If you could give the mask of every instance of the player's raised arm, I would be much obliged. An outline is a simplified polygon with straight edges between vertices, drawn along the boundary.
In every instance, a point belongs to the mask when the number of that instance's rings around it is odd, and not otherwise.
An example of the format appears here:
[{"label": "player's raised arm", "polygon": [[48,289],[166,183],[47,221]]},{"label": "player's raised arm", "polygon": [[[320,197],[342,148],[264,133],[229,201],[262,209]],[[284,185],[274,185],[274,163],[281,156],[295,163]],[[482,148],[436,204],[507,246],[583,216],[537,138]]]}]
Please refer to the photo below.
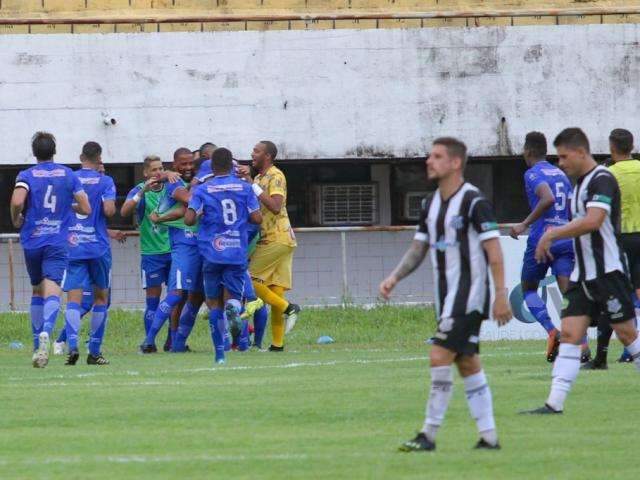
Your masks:
[{"label": "player's raised arm", "polygon": [[190,226],[196,225],[198,218],[203,212],[203,200],[198,190],[192,195],[185,212],[184,213],[184,221],[185,225]]}]

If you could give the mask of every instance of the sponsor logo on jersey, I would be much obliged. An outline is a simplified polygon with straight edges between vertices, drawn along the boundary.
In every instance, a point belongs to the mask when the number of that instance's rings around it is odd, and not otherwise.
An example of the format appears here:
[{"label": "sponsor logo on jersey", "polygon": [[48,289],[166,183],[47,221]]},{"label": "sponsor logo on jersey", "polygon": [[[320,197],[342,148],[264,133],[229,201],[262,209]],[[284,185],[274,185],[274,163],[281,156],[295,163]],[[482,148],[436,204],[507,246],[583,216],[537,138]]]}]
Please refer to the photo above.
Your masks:
[{"label": "sponsor logo on jersey", "polygon": [[80,182],[83,184],[91,185],[95,185],[99,183],[100,182],[100,178],[98,177],[88,177],[90,178],[84,177],[80,177]]},{"label": "sponsor logo on jersey", "polygon": [[36,178],[43,178],[62,177],[66,177],[66,171],[63,169],[43,170],[36,169],[32,171],[32,175]]},{"label": "sponsor logo on jersey", "polygon": [[442,237],[439,239],[433,245],[432,243],[432,247],[439,251],[443,252],[447,250],[447,248],[454,248],[458,246],[458,242],[448,242],[443,238]]},{"label": "sponsor logo on jersey", "polygon": [[221,252],[229,248],[241,248],[241,239],[230,238],[219,236],[214,238],[212,242],[213,247],[216,251]]},{"label": "sponsor logo on jersey", "polygon": [[207,185],[206,187],[208,193],[215,193],[229,191],[243,191],[243,184],[226,184],[224,185]]}]

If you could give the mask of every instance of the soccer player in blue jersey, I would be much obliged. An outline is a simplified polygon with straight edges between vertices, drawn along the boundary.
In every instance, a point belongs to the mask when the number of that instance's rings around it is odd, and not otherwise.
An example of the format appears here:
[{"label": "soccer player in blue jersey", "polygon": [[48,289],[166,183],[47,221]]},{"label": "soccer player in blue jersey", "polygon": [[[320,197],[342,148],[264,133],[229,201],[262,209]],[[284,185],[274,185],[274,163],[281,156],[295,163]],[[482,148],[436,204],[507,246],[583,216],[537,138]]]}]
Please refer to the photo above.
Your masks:
[{"label": "soccer player in blue jersey", "polygon": [[194,180],[198,183],[202,183],[209,177],[213,175],[213,172],[211,164],[211,157],[213,152],[217,148],[216,145],[210,142],[207,142],[202,145],[198,151],[198,155],[199,163],[198,167],[194,176]]},{"label": "soccer player in blue jersey", "polygon": [[106,320],[111,278],[111,250],[106,220],[116,213],[115,201],[116,193],[114,181],[110,176],[100,173],[102,148],[97,142],[89,141],[83,147],[80,157],[82,168],[75,172],[87,195],[91,206],[91,215],[76,215],[69,228],[68,244],[69,250],[69,267],[63,283],[63,288],[67,293],[67,302],[65,318],[65,326],[69,351],[65,365],[75,365],[79,359],[78,336],[81,320],[81,306],[85,284],[91,285],[94,293],[90,333],[89,352],[86,363],[94,365],[105,365],[109,363],[102,355],[101,349],[103,325]]},{"label": "soccer player in blue jersey", "polygon": [[[173,170],[182,177],[180,181],[166,184],[164,194],[160,201],[157,211],[150,215],[151,221],[157,225],[164,225],[168,227],[171,246],[171,269],[169,278],[168,293],[156,312],[153,322],[145,339],[140,348],[142,353],[152,353],[156,351],[155,338],[175,307],[180,303],[184,295],[188,295],[182,314],[195,318],[204,299],[202,292],[202,260],[197,247],[197,227],[187,226],[184,222],[183,217],[186,206],[191,196],[190,185],[193,175],[193,154],[188,148],[178,148],[174,154]],[[173,346],[177,325],[172,325],[171,330]],[[179,345],[174,351],[184,351],[186,346]]]},{"label": "soccer player in blue jersey", "polygon": [[212,164],[215,176],[195,190],[184,217],[185,225],[196,225],[200,216],[200,228],[198,238],[198,247],[204,259],[203,277],[207,305],[210,309],[209,320],[214,341],[215,362],[222,365],[225,361],[224,342],[225,324],[224,319],[225,313],[233,334],[242,331],[241,312],[247,268],[247,223],[261,224],[262,220],[259,203],[250,185],[232,174],[233,166],[232,154],[228,149],[219,148],[212,154]]},{"label": "soccer player in blue jersey", "polygon": [[528,168],[524,176],[526,192],[531,212],[522,222],[512,227],[510,233],[511,237],[516,238],[530,228],[522,269],[521,282],[525,302],[529,310],[538,322],[544,327],[548,334],[546,360],[553,363],[559,346],[559,333],[551,320],[544,301],[538,294],[539,282],[544,279],[550,267],[555,276],[561,292],[566,292],[574,265],[574,252],[571,238],[555,241],[552,248],[553,260],[539,264],[534,257],[535,250],[539,240],[547,229],[565,225],[570,219],[570,199],[572,186],[567,176],[558,168],[546,161],[547,143],[544,134],[533,131],[526,135],[523,156]]},{"label": "soccer player in blue jersey", "polygon": [[31,361],[35,368],[43,368],[48,364],[50,340],[60,307],[60,285],[63,279],[68,262],[67,236],[73,212],[85,215],[91,214],[91,207],[81,184],[71,169],[53,162],[53,158],[56,153],[56,140],[50,133],[38,132],[32,137],[32,151],[38,162],[35,166],[22,171],[18,174],[10,205],[12,224],[20,230],[20,237],[25,257],[26,266],[33,289],[30,310],[35,351]]}]

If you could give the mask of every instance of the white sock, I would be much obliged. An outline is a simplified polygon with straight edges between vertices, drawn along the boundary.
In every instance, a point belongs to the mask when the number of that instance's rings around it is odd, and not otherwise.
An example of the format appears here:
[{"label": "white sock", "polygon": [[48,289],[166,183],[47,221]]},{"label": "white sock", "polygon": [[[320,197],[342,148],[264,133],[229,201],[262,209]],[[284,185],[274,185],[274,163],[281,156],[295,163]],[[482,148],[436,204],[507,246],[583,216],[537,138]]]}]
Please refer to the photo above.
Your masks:
[{"label": "white sock", "polygon": [[581,346],[565,343],[561,343],[559,347],[559,352],[554,364],[552,372],[552,384],[550,393],[546,403],[555,410],[563,411],[565,400],[570,390],[578,375],[580,368]]},{"label": "white sock", "polygon": [[477,427],[481,437],[488,443],[492,445],[498,444],[495,422],[493,412],[492,395],[486,379],[485,372],[482,370],[477,373],[464,378],[463,380],[468,404],[471,415],[476,421]]},{"label": "white sock", "polygon": [[423,426],[422,431],[431,441],[435,441],[436,434],[444,419],[453,391],[453,376],[451,366],[444,366],[440,367],[431,367],[431,388],[426,410],[426,418]]},{"label": "white sock", "polygon": [[640,370],[640,334],[636,339],[636,340],[627,346],[626,347],[631,356],[636,367],[639,372]]}]

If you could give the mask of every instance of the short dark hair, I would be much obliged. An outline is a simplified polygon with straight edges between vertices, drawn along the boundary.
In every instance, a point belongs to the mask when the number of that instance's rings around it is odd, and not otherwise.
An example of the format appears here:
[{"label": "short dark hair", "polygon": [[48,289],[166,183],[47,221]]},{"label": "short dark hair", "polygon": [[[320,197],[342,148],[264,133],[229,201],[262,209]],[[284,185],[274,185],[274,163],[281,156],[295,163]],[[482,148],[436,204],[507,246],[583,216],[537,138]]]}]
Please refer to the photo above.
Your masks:
[{"label": "short dark hair", "polygon": [[32,151],[34,156],[39,160],[51,160],[56,153],[56,140],[52,133],[38,131],[32,136]]},{"label": "short dark hair", "polygon": [[102,147],[96,141],[90,141],[85,143],[82,149],[82,155],[88,160],[95,163],[102,152]]},{"label": "short dark hair", "polygon": [[538,158],[546,157],[547,153],[547,141],[545,136],[542,132],[533,131],[528,133],[525,138],[524,150],[529,152],[527,153]]},{"label": "short dark hair", "polygon": [[233,167],[233,156],[231,151],[224,147],[220,147],[215,150],[212,154],[211,160],[214,173],[218,173],[229,172]]},{"label": "short dark hair", "polygon": [[264,144],[266,152],[271,156],[272,161],[276,159],[278,151],[276,145],[272,142],[268,140],[262,140],[258,143]]},{"label": "short dark hair", "polygon": [[618,128],[611,131],[609,138],[610,143],[617,153],[624,154],[629,154],[633,151],[634,145],[634,139],[633,134],[629,131],[625,129]]},{"label": "short dark hair", "polygon": [[143,163],[143,168],[146,169],[150,167],[151,163],[158,161],[162,162],[161,158],[159,156],[155,155],[150,155],[146,157],[145,156]]},{"label": "short dark hair", "polygon": [[174,153],[173,157],[174,161],[180,156],[186,154],[193,155],[192,151],[189,149],[185,147],[179,147]]},{"label": "short dark hair", "polygon": [[589,141],[585,133],[579,127],[571,127],[565,129],[558,134],[555,139],[553,144],[555,148],[562,146],[572,149],[583,148],[590,154],[590,148]]},{"label": "short dark hair", "polygon": [[205,143],[200,146],[200,147],[197,151],[199,152],[200,156],[202,156],[205,150],[211,148],[215,149],[214,150],[218,147],[216,145],[210,142],[205,142]]},{"label": "short dark hair", "polygon": [[467,148],[465,144],[461,141],[453,137],[440,137],[433,140],[433,145],[441,145],[445,147],[447,151],[450,156],[459,157],[462,162],[462,169],[466,168],[467,158]]}]

